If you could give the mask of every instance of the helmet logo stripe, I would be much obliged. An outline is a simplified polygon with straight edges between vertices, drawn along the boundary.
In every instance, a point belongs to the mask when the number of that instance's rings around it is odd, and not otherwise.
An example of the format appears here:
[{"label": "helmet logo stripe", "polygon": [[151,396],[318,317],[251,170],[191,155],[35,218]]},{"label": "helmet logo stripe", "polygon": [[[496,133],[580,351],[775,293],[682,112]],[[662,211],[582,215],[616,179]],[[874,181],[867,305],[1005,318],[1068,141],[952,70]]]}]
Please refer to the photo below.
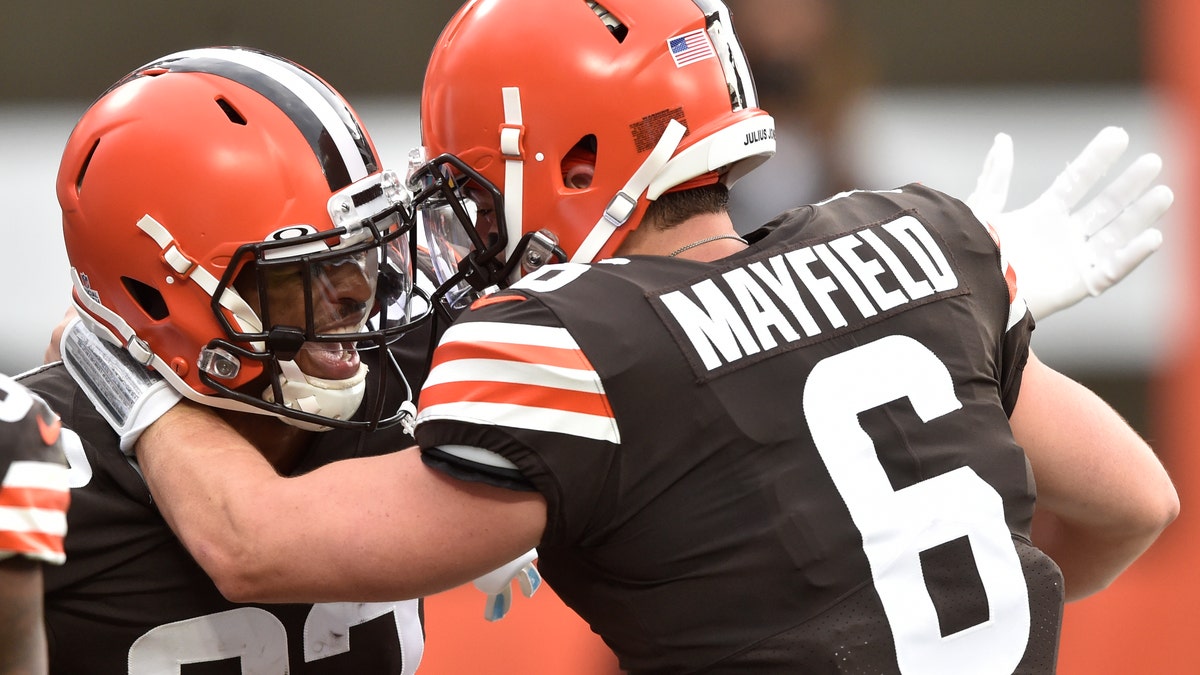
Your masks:
[{"label": "helmet logo stripe", "polygon": [[335,104],[337,97],[328,87],[297,66],[288,67],[279,60],[252,50],[220,50],[200,49],[178,53],[168,60],[152,64],[174,71],[211,73],[239,83],[263,95],[285,112],[308,141],[327,179],[331,191],[336,191],[366,176],[377,168],[377,163],[362,131],[343,105]]}]

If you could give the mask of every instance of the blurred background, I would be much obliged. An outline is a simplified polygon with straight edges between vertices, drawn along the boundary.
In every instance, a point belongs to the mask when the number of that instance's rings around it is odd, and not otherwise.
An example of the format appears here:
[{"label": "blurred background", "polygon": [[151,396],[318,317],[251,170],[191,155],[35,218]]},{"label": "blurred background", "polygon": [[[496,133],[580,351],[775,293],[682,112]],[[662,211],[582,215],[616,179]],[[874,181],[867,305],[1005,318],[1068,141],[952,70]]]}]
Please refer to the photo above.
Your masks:
[{"label": "blurred background", "polygon": [[[1196,217],[1194,120],[1200,116],[1200,4],[1190,0],[1095,0],[1085,3],[908,0],[727,0],[756,76],[763,105],[778,118],[780,154],[734,189],[734,210],[741,222],[758,224],[788,206],[817,200],[848,187],[888,188],[916,180],[961,197],[969,193],[994,135],[1001,130],[1014,136],[1016,165],[1009,206],[1029,203],[1102,126],[1123,125],[1133,138],[1121,168],[1141,152],[1156,151],[1165,157],[1164,180],[1176,190],[1177,204],[1162,224],[1167,240],[1163,250],[1099,301],[1087,302],[1042,322],[1033,343],[1042,358],[1100,392],[1150,440],[1180,484],[1185,512],[1156,547],[1105,593],[1069,606],[1060,664],[1062,673],[1200,673],[1195,567],[1197,546],[1188,498],[1199,475],[1192,421],[1200,407],[1200,346],[1193,300],[1200,249],[1191,232]],[[126,72],[159,56],[182,49],[217,44],[250,45],[294,59],[326,78],[356,105],[385,160],[397,165],[418,141],[417,98],[429,49],[459,2],[387,2],[383,0],[119,1],[60,0],[50,3],[6,2],[0,25],[0,289],[0,372],[19,373],[39,365],[49,334],[68,305],[69,285],[53,183],[60,152],[74,123],[93,98]],[[546,588],[499,624],[483,624],[481,596],[448,594],[428,602],[429,644],[423,673],[616,672],[610,656]]]}]

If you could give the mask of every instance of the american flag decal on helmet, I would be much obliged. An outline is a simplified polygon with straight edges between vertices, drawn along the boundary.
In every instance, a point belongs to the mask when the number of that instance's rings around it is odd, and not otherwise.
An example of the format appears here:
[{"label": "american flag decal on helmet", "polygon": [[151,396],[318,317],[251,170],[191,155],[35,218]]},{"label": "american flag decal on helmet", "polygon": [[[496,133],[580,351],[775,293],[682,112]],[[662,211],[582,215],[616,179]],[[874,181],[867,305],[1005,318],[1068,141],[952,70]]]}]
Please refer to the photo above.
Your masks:
[{"label": "american flag decal on helmet", "polygon": [[417,424],[441,418],[577,436],[616,443],[620,440],[619,431],[600,377],[569,333],[563,328],[480,321],[456,324],[446,331],[435,353],[433,366],[421,392]]},{"label": "american flag decal on helmet", "polygon": [[715,58],[716,54],[706,33],[702,28],[670,38],[667,42],[672,57],[677,67],[682,67],[686,65],[711,58]]}]

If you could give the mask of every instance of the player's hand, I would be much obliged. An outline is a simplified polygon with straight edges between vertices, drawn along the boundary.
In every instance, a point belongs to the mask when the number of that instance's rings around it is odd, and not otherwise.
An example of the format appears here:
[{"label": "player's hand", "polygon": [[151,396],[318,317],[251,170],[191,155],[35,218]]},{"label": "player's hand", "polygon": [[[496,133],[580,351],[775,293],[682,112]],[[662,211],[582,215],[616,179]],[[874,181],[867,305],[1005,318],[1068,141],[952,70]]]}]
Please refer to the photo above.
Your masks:
[{"label": "player's hand", "polygon": [[132,457],[137,440],[145,429],[181,400],[181,395],[159,375],[136,361],[127,351],[100,338],[77,318],[66,324],[62,332],[60,347],[62,359],[69,372],[96,408],[120,437],[120,447],[125,454]]},{"label": "player's hand", "polygon": [[74,307],[69,307],[60,321],[52,330],[50,341],[44,354],[44,365],[62,360],[60,346],[63,332],[72,321],[78,318],[78,314]]},{"label": "player's hand", "polygon": [[1159,156],[1150,152],[1139,157],[1117,177],[1091,195],[1128,146],[1128,134],[1119,127],[1106,127],[1068,164],[1044,193],[1026,207],[1004,212],[1013,166],[1013,142],[1007,134],[998,134],[986,158],[974,192],[965,200],[979,218],[996,229],[1002,251],[1016,272],[1018,287],[1035,319],[1041,319],[1091,296],[1097,296],[1125,277],[1162,244],[1162,232],[1153,226],[1173,203],[1173,192],[1164,185],[1153,185],[1163,165]]},{"label": "player's hand", "polygon": [[491,572],[474,580],[475,587],[487,595],[484,615],[486,620],[493,621],[501,619],[505,616],[512,604],[512,582],[516,579],[524,597],[531,597],[541,585],[541,577],[534,563],[538,555],[536,549],[532,549],[526,554]]}]

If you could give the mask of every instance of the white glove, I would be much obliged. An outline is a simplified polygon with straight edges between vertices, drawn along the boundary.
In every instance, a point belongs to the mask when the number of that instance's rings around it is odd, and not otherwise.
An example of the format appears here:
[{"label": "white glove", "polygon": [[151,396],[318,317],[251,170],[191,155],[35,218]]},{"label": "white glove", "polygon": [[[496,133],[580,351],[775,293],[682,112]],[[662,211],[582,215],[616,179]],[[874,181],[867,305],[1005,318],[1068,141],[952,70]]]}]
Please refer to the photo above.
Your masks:
[{"label": "white glove", "polygon": [[132,458],[137,440],[145,429],[181,400],[181,395],[159,375],[139,363],[125,350],[102,339],[86,327],[78,318],[67,325],[62,334],[60,349],[64,365],[95,407],[120,437],[120,449]]},{"label": "white glove", "polygon": [[486,620],[493,621],[501,619],[505,616],[512,604],[512,580],[517,581],[525,598],[532,597],[541,585],[541,577],[534,563],[538,556],[537,549],[532,549],[527,553],[499,568],[474,580],[473,583],[477,589],[488,595],[485,607],[484,615]]},{"label": "white glove", "polygon": [[979,219],[995,228],[1004,254],[1016,272],[1019,289],[1035,319],[1039,320],[1091,296],[1097,296],[1126,276],[1162,244],[1162,233],[1153,226],[1173,203],[1173,191],[1162,185],[1151,187],[1162,167],[1158,154],[1144,154],[1087,201],[1083,201],[1124,152],[1129,142],[1127,133],[1119,127],[1105,127],[1035,201],[1020,209],[1003,212],[1013,168],[1013,142],[1006,133],[997,134],[972,194],[965,201]]}]

